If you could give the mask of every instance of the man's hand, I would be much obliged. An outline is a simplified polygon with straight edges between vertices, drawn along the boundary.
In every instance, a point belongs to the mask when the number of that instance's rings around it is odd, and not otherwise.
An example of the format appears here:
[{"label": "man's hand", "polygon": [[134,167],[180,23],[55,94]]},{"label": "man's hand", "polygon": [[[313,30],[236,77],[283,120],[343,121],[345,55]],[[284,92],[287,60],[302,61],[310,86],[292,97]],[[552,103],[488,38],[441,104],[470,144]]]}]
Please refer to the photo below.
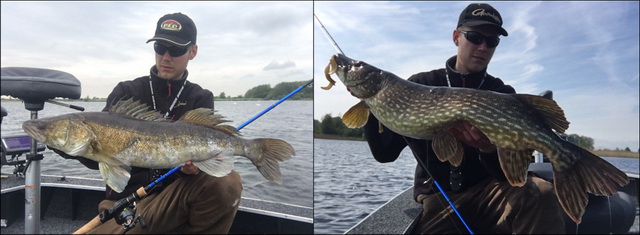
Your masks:
[{"label": "man's hand", "polygon": [[496,151],[496,147],[491,142],[486,135],[476,128],[470,124],[466,122],[462,122],[452,127],[447,131],[451,134],[458,139],[462,141],[468,145],[479,149],[480,152],[485,153],[491,153]]},{"label": "man's hand", "polygon": [[182,166],[180,170],[184,173],[186,174],[190,174],[195,175],[193,174],[198,174],[200,171],[198,167],[192,164],[192,161],[187,161],[184,166]]}]

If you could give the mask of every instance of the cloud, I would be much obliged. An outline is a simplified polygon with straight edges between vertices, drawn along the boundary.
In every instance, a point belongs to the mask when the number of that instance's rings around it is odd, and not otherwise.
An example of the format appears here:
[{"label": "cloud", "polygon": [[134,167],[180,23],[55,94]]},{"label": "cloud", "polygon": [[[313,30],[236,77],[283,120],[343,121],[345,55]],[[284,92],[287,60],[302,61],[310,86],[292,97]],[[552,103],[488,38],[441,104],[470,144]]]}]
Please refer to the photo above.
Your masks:
[{"label": "cloud", "polygon": [[264,67],[263,70],[276,70],[281,69],[292,68],[296,66],[296,64],[292,61],[288,60],[281,63],[277,62],[278,61],[273,61]]}]

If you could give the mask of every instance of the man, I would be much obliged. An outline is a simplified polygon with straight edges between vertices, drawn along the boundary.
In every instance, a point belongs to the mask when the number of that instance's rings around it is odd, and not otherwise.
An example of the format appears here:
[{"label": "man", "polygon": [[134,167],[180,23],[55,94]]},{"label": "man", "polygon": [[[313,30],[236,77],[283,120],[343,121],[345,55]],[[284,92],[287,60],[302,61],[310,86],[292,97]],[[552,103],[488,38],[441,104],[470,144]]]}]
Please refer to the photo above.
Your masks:
[{"label": "man", "polygon": [[[240,177],[235,171],[221,178],[211,176],[201,171],[189,161],[177,172],[162,181],[162,185],[136,204],[137,211],[136,216],[141,215],[147,226],[144,230],[139,224],[127,233],[148,233],[159,234],[177,230],[183,233],[228,233],[236,214],[243,189]],[[132,98],[148,105],[172,120],[177,120],[187,111],[202,107],[214,109],[213,93],[188,80],[187,64],[197,55],[198,47],[196,43],[197,31],[194,22],[187,16],[181,13],[166,14],[158,20],[154,37],[146,42],[154,42],[155,58],[155,65],[151,67],[150,75],[119,83],[108,97],[106,106],[102,111],[107,111],[111,105],[122,99]],[[140,187],[145,187],[171,169],[157,170],[133,167],[130,180],[123,192],[117,193],[107,186],[105,200],[100,203],[99,211],[111,209],[116,201],[130,195]],[[90,231],[90,233],[124,233],[124,228],[112,219]],[[82,157],[78,157],[82,164],[92,169],[98,169],[97,162]]]},{"label": "man", "polygon": [[[468,123],[461,123],[451,128],[449,132],[464,143],[464,160],[460,166],[454,167],[448,162],[440,162],[431,148],[432,140],[422,140],[401,136],[385,128],[381,134],[378,130],[378,120],[370,113],[368,122],[365,126],[365,136],[375,159],[380,162],[390,162],[395,160],[403,149],[408,145],[416,156],[427,166],[428,173],[422,168],[420,162],[416,168],[414,187],[414,199],[424,205],[419,223],[414,228],[413,233],[468,233],[467,229],[449,206],[439,190],[432,184],[434,179],[441,185],[471,230],[476,233],[564,233],[563,213],[556,198],[552,184],[537,177],[529,176],[524,187],[513,187],[506,181],[499,164],[495,147],[484,134]],[[499,42],[499,35],[508,36],[507,31],[502,26],[502,19],[498,11],[488,4],[471,4],[464,9],[460,15],[457,27],[453,32],[453,40],[458,49],[457,55],[447,60],[445,68],[416,74],[408,79],[417,83],[434,86],[462,87],[508,93],[515,93],[514,89],[486,72],[488,65]]]}]

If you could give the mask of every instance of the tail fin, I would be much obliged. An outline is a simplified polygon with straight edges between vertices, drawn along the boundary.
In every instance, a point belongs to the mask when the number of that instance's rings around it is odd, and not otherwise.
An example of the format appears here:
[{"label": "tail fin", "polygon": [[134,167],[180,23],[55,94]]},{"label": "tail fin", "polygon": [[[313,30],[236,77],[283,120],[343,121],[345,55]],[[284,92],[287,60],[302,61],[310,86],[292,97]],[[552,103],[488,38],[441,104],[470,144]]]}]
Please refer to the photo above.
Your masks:
[{"label": "tail fin", "polygon": [[295,153],[293,147],[288,143],[280,139],[264,138],[260,138],[258,139],[254,139],[258,144],[256,145],[247,153],[248,157],[257,168],[260,173],[267,179],[277,183],[281,185],[282,179],[279,166],[279,162],[290,159]]},{"label": "tail fin", "polygon": [[558,166],[554,163],[554,183],[558,199],[561,206],[573,221],[579,224],[588,202],[588,197],[587,192],[597,195],[603,195],[610,196],[617,193],[617,186],[621,187],[627,184],[629,180],[625,173],[621,171],[607,161],[596,155],[569,142],[563,143],[565,149],[570,150],[565,152],[573,156],[558,156],[558,159],[575,159],[575,163]]}]

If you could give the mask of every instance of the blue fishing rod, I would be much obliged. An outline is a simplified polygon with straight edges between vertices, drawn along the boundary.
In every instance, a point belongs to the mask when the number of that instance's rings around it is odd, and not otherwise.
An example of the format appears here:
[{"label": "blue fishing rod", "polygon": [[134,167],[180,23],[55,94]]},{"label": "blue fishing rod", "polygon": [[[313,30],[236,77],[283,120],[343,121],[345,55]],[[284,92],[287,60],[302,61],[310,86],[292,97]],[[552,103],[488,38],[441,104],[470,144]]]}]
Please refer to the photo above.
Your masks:
[{"label": "blue fishing rod", "polygon": [[[140,188],[129,196],[118,200],[111,209],[105,210],[85,225],[72,234],[84,234],[103,223],[115,217],[117,223],[125,226],[125,232],[131,229],[139,222],[142,228],[146,228],[146,224],[141,216],[135,217],[135,202],[141,199],[154,189],[157,184],[162,182],[167,177],[179,170],[183,166],[179,166],[172,169],[145,187]],[[261,112],[236,128],[238,130],[240,130],[260,117],[307,86],[314,82],[312,78],[311,80],[302,85]]]},{"label": "blue fishing rod", "polygon": [[[470,234],[474,234],[473,232],[451,201],[448,196],[437,181],[436,181],[434,177],[429,170],[424,162],[418,156],[414,150],[409,146],[415,158],[418,162],[421,167],[431,178],[438,189],[442,194],[455,213],[464,225]],[[339,53],[345,55],[338,45],[321,22],[318,17],[314,13],[314,17],[327,38],[332,44],[334,48]],[[403,137],[408,146],[409,144],[407,140],[403,135]]]}]

